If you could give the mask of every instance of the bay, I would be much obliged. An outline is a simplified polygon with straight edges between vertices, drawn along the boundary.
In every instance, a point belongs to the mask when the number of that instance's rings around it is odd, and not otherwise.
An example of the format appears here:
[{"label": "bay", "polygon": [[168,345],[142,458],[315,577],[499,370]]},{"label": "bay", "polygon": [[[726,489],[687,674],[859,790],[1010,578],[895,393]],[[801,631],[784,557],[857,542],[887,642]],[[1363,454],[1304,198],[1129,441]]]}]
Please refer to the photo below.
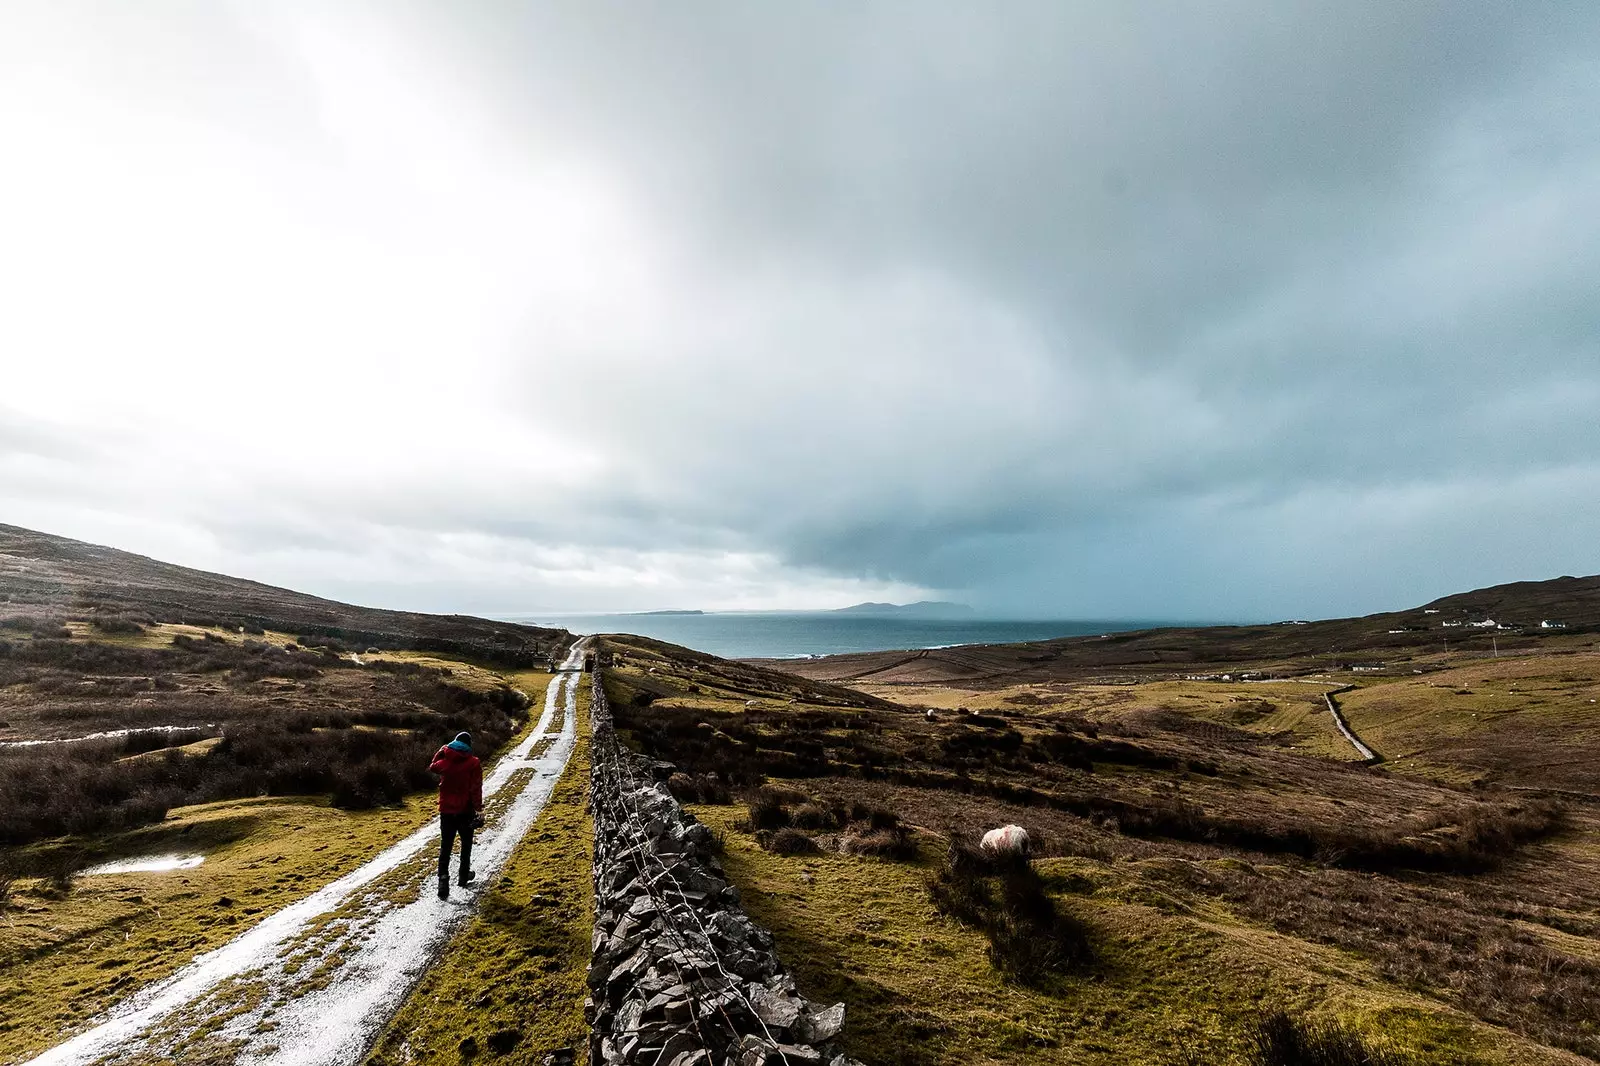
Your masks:
[{"label": "bay", "polygon": [[537,614],[509,616],[504,620],[564,628],[578,634],[627,633],[650,637],[726,658],[799,658],[853,652],[926,649],[971,644],[1012,643],[1175,626],[1191,626],[1205,623],[1165,620],[1049,620],[927,619],[853,615],[830,612],[770,612],[738,611],[695,614]]}]

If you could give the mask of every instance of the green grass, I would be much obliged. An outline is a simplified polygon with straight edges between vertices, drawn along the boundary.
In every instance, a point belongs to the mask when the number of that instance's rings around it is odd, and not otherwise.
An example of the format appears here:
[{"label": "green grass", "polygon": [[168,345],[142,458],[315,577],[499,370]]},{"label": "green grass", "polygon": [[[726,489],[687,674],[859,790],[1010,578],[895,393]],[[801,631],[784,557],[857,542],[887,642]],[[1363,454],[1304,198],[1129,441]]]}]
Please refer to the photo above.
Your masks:
[{"label": "green grass", "polygon": [[11,1062],[45,1049],[134,991],[173,972],[199,954],[223,944],[267,916],[350,871],[433,816],[426,797],[414,798],[402,807],[350,813],[311,799],[275,797],[199,805],[175,810],[162,823],[99,841],[105,854],[149,854],[176,851],[205,853],[206,863],[190,870],[81,877],[65,898],[50,897],[42,881],[24,881],[0,919],[0,1062]]},{"label": "green grass", "polygon": [[1487,782],[1533,785],[1595,793],[1600,792],[1600,766],[1592,756],[1600,741],[1600,655],[1589,652],[1568,655],[1472,660],[1445,671],[1366,687],[1339,697],[1342,708],[1358,733],[1387,755],[1389,768],[1464,784]]}]

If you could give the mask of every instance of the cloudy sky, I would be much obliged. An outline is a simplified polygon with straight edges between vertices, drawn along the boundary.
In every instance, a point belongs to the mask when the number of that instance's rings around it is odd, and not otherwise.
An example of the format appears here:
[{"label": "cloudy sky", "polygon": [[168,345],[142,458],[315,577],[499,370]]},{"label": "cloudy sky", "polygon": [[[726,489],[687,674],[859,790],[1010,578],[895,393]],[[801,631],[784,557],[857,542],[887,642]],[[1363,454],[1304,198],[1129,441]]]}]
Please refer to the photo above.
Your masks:
[{"label": "cloudy sky", "polygon": [[1600,4],[1522,0],[900,3],[285,2],[7,0],[0,8],[0,520],[375,605],[482,612],[841,605],[863,599],[956,598],[1000,614],[1239,619],[1372,612],[1494,582],[1600,572]]}]

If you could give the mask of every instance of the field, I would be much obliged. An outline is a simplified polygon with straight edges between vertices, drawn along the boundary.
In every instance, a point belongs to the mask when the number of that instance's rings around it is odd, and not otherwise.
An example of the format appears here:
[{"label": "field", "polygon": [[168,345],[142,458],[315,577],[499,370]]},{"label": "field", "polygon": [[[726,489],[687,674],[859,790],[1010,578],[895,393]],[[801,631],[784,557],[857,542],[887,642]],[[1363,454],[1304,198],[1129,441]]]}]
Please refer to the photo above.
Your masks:
[{"label": "field", "polygon": [[[49,1047],[139,990],[352,871],[435,817],[428,762],[438,745],[465,728],[486,756],[526,736],[551,675],[538,667],[572,639],[555,631],[371,611],[0,526],[0,926],[0,1062],[16,1062]],[[538,928],[549,943],[568,941],[586,957],[586,916],[570,897],[587,889],[566,852],[583,840],[582,759],[575,759],[551,814],[565,830],[558,842],[547,831],[527,841],[479,919],[486,944],[514,899],[560,889],[561,907],[512,925],[519,942]],[[582,960],[573,946],[554,967],[536,950],[525,991],[581,985]],[[572,1044],[582,996],[527,1042],[527,1051]],[[97,872],[104,864],[165,859],[171,868]],[[456,1037],[443,1061],[459,1061]],[[501,993],[517,992],[501,975]]]},{"label": "field", "polygon": [[[1142,633],[1024,645],[887,653],[770,665],[728,661],[639,637],[603,637],[604,682],[624,740],[658,761],[670,787],[719,837],[724,867],[811,999],[847,1004],[846,1046],[868,1064],[1029,1063],[1285,1066],[1302,1058],[1265,1050],[1268,1034],[1331,1042],[1352,1062],[1493,1066],[1600,1062],[1600,650],[1589,630],[1589,578],[1467,594],[1415,612],[1325,623]],[[557,737],[532,719],[570,635],[497,623],[370,611],[0,527],[0,1059],[23,1062],[141,989],[352,871],[432,818],[428,755],[459,728],[472,731],[480,751],[550,749]],[[581,1042],[590,912],[586,747],[579,742],[529,835],[505,837],[505,860],[451,943],[372,1032],[369,1063],[535,1062]],[[1453,634],[1447,649],[1431,619],[1521,609],[1576,619],[1570,630]],[[352,896],[291,944],[332,943],[323,963],[273,996],[316,995],[346,949],[335,928],[373,900]],[[390,906],[412,906],[432,858],[420,853],[372,885]],[[1027,828],[1031,859],[992,860],[974,848],[980,833],[1008,823]],[[189,1044],[219,1063],[234,1061],[223,1033],[200,1027]],[[1336,728],[1327,693],[1378,759],[1366,761]],[[101,863],[166,857],[171,868],[95,872]]]},{"label": "field", "polygon": [[[1517,657],[1432,662],[1427,672],[1365,678],[1302,661],[1294,679],[1272,682],[1106,677],[1103,662],[1041,679],[1035,662],[981,677],[907,676],[904,665],[838,686],[715,660],[637,638],[607,638],[620,661],[607,675],[617,719],[642,749],[677,766],[672,784],[725,839],[725,862],[754,917],[771,926],[809,995],[848,1003],[852,1052],[869,1062],[1248,1062],[1253,1021],[1266,1009],[1329,1022],[1415,1063],[1575,1063],[1600,1056],[1600,813],[1595,803],[1599,716],[1587,709],[1600,677],[1600,656],[1573,637]],[[1087,931],[1089,958],[1024,982],[1006,977],[994,926],[949,912],[935,886],[949,877],[946,850],[990,827],[1021,823],[1037,843],[1032,868],[1058,913]],[[1389,761],[1369,768],[1335,729],[1321,694],[1352,684],[1338,699],[1356,730]],[[839,677],[860,664],[802,663],[809,676]],[[872,825],[894,825],[907,843],[896,849]]]}]

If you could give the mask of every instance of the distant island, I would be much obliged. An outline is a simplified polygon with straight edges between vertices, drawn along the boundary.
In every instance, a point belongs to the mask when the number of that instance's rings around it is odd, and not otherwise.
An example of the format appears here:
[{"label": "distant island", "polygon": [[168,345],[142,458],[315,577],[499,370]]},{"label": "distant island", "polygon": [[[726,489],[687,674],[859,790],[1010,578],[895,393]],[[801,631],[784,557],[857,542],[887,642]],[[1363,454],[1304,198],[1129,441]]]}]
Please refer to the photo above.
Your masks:
[{"label": "distant island", "polygon": [[634,615],[642,617],[663,616],[699,616],[705,614],[704,610],[694,609],[666,609],[641,612],[633,612]]},{"label": "distant island", "polygon": [[918,601],[913,603],[901,605],[891,603],[865,602],[834,610],[828,613],[842,613],[866,616],[882,616],[924,618],[959,618],[971,616],[974,610],[966,604],[944,601]]}]

